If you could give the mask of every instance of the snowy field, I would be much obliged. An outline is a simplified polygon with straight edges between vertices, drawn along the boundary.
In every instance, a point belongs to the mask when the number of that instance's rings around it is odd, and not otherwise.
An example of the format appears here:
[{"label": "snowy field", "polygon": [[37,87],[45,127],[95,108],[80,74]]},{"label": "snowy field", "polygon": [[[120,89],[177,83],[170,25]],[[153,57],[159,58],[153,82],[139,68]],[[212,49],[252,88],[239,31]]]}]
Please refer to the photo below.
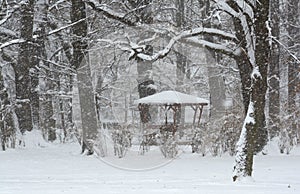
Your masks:
[{"label": "snowy field", "polygon": [[300,193],[300,148],[294,149],[292,154],[288,155],[272,154],[265,156],[259,156],[255,157],[254,174],[253,179],[249,180],[245,180],[234,184],[231,179],[232,167],[234,158],[229,156],[217,157],[212,157],[208,156],[204,157],[186,151],[180,154],[179,157],[171,161],[163,158],[163,157],[156,148],[148,154],[144,155],[138,155],[133,151],[128,153],[126,157],[122,159],[117,158],[113,156],[108,157],[103,161],[95,156],[85,156],[80,154],[80,147],[76,144],[65,144],[63,145],[51,145],[43,148],[37,147],[3,151],[0,152],[0,194],[56,194],[60,193],[77,194],[110,194],[114,193],[131,194],[145,194],[152,193],[175,194],[188,194],[192,193],[203,194],[277,194]]}]

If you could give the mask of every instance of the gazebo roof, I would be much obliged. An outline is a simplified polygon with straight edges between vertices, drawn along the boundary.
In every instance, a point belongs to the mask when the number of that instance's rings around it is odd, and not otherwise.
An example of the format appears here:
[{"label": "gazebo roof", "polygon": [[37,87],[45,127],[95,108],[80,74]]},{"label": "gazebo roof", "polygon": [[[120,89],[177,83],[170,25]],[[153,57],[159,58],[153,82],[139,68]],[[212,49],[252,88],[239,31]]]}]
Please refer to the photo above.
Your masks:
[{"label": "gazebo roof", "polygon": [[138,100],[134,101],[135,104],[140,104],[159,105],[171,105],[175,104],[188,105],[208,105],[209,101],[205,99],[190,95],[175,91],[162,91],[164,92],[157,93],[150,96],[145,97]]}]

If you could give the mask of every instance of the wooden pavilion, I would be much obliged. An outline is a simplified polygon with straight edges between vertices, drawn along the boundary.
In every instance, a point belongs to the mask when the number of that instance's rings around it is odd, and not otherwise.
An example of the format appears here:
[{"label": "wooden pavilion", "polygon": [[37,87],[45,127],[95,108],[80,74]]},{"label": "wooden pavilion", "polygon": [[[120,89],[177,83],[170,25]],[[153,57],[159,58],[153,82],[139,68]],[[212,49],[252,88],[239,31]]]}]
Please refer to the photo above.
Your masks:
[{"label": "wooden pavilion", "polygon": [[[194,96],[175,91],[162,91],[164,92],[157,93],[153,95],[145,97],[135,101],[135,105],[136,103],[141,111],[144,105],[153,106],[157,106],[161,108],[164,112],[165,114],[165,120],[164,125],[160,126],[160,129],[172,130],[173,135],[174,135],[176,131],[178,126],[177,119],[176,119],[178,114],[182,107],[186,107],[187,106],[191,107],[194,111],[192,127],[199,127],[200,121],[203,111],[203,107],[207,105],[208,105],[208,100]],[[173,120],[170,124],[168,121],[168,114],[170,114],[170,112],[173,113]]]},{"label": "wooden pavilion", "polygon": [[[167,157],[174,158],[177,154],[177,142],[175,136],[175,134],[178,128],[184,129],[184,126],[179,126],[177,122],[177,116],[182,108],[187,106],[191,107],[194,112],[193,117],[193,121],[192,126],[188,127],[194,129],[195,127],[199,127],[200,121],[203,111],[204,106],[208,105],[208,101],[202,98],[190,95],[175,91],[165,91],[149,96],[145,97],[135,101],[135,104],[137,104],[140,111],[140,113],[145,106],[157,106],[164,111],[164,123],[159,125],[143,125],[143,139],[140,146],[140,153],[143,154],[149,150],[150,142],[156,138],[157,132],[146,132],[151,130],[149,129],[159,129],[160,139],[160,149],[164,156]],[[173,121],[169,123],[168,120],[168,113],[173,113]]]}]

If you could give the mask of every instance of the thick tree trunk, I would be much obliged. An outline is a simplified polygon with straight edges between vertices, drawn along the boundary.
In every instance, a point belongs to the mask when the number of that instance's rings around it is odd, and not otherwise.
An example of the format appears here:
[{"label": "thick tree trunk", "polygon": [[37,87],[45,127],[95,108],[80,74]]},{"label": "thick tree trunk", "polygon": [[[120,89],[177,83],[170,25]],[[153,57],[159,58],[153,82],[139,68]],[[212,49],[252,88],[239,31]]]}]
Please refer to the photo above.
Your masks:
[{"label": "thick tree trunk", "polygon": [[[0,74],[0,141],[2,150],[5,151],[6,149],[6,141],[8,137],[7,137],[9,133],[7,130],[6,125],[5,127],[5,122],[7,114],[7,110],[6,108],[9,103],[7,93],[4,86],[4,80],[2,74],[2,69],[1,67]],[[1,57],[0,59],[2,59]]]},{"label": "thick tree trunk", "polygon": [[267,24],[269,17],[269,12],[270,0],[266,0],[262,3],[257,5],[257,9],[255,12],[255,19],[254,28],[256,35],[255,54],[255,58],[257,66],[261,76],[261,81],[257,87],[258,88],[253,88],[252,94],[254,102],[255,114],[255,120],[257,128],[258,133],[257,134],[255,152],[257,153],[263,150],[264,146],[268,143],[268,132],[266,127],[265,108],[266,96],[267,86],[268,88],[267,81],[268,69],[270,61],[269,28],[268,30]]},{"label": "thick tree trunk", "polygon": [[[175,52],[176,60],[176,91],[186,93],[188,89],[186,85],[184,85],[184,79],[186,74],[187,62],[188,64],[187,56],[184,55],[182,45],[179,45],[179,52]],[[177,116],[176,121],[177,124],[184,124],[185,120],[185,109],[180,106],[178,109],[176,116]]]},{"label": "thick tree trunk", "polygon": [[[152,78],[152,62],[144,61],[138,59],[137,65],[138,79],[138,87],[139,97],[142,98],[147,96],[152,95],[156,93],[156,90],[154,86],[154,82]],[[140,107],[140,116],[142,123],[147,123],[151,121],[150,109],[149,105],[142,105],[144,106]],[[152,53],[152,46],[151,49],[148,51]]]},{"label": "thick tree trunk", "polygon": [[[176,52],[175,50],[176,64],[176,90],[184,93],[188,91],[186,91],[187,89],[185,84],[184,86],[184,80],[186,73],[187,66],[188,60],[186,54],[187,54],[184,50],[184,45],[180,44],[179,43],[177,50]],[[181,31],[185,26],[185,1],[183,0],[176,0],[177,11],[176,12],[175,17],[176,27],[180,29]],[[180,123],[184,124],[185,116],[185,109],[180,106],[178,111],[177,112],[176,116],[177,116],[176,120],[177,119],[176,123],[180,124]]]},{"label": "thick tree trunk", "polygon": [[265,116],[265,97],[267,89],[267,73],[270,55],[270,49],[268,36],[269,34],[266,24],[268,20],[269,8],[269,1],[267,0],[256,5],[254,20],[255,19],[254,25],[255,37],[255,63],[252,71],[251,78],[252,83],[250,93],[250,101],[243,127],[239,141],[237,145],[237,151],[235,161],[233,179],[235,181],[243,177],[251,176],[253,168],[253,157],[254,153],[260,152],[266,144],[268,139],[266,127]]},{"label": "thick tree trunk", "polygon": [[[87,154],[93,154],[97,149],[96,145],[98,144],[99,155],[104,156],[106,155],[104,147],[103,136],[99,135],[98,128],[99,130],[98,121],[96,107],[96,103],[94,89],[92,84],[92,80],[90,67],[88,54],[86,50],[88,46],[87,39],[87,35],[88,29],[86,21],[82,21],[76,25],[72,26],[72,29],[74,37],[74,41],[72,42],[73,50],[73,55],[72,64],[77,70],[78,87],[79,93],[79,98],[81,110],[82,130],[82,152],[85,152],[87,149]],[[85,3],[81,0],[72,0],[71,21],[75,22],[81,19],[86,18],[86,10]]]},{"label": "thick tree trunk", "polygon": [[225,105],[224,107],[226,97],[225,94],[225,85],[224,80],[220,67],[217,67],[216,54],[212,51],[205,51],[207,52],[206,57],[207,55],[208,73],[209,79],[210,101],[210,117],[211,127],[216,129],[220,129],[220,128],[224,122],[225,121],[221,118],[224,118],[225,112]]},{"label": "thick tree trunk", "polygon": [[82,150],[84,153],[86,149],[87,150],[87,154],[93,154],[95,150],[94,146],[96,142],[98,135],[98,120],[97,116],[96,107],[95,96],[93,92],[94,91],[92,83],[91,74],[90,68],[89,67],[88,60],[84,60],[83,62],[82,60],[82,65],[78,68],[77,72],[78,86],[80,106],[81,110],[82,132]]},{"label": "thick tree trunk", "polygon": [[[237,65],[238,65],[241,82],[242,96],[243,97],[244,113],[247,114],[248,107],[250,102],[250,94],[251,82],[251,78],[249,75],[249,71],[250,73],[252,69],[249,60],[248,56],[245,53],[247,49],[246,41],[241,41],[240,45],[241,47],[245,52],[241,54],[242,55],[235,58]],[[244,34],[247,32],[244,32],[243,28],[239,19],[238,18],[234,18],[233,20],[237,38],[239,39],[237,40],[243,40],[244,38]]]},{"label": "thick tree trunk", "polygon": [[[222,69],[219,67],[217,67],[217,55],[215,51],[207,50],[205,51],[206,57],[206,62],[208,66],[208,77],[210,97],[210,127],[211,129],[220,130],[224,122],[225,121],[221,118],[224,118],[225,114],[225,105],[224,107],[226,97],[225,94],[225,86],[224,79],[222,73]],[[209,0],[205,0],[202,2],[205,7],[205,11],[203,12],[203,16],[206,17],[209,15],[210,11],[210,6],[211,2]],[[214,42],[214,38],[211,36],[207,35],[203,38],[211,42]],[[213,25],[209,20],[208,22],[204,24],[204,26],[209,28]]]},{"label": "thick tree trunk", "polygon": [[32,114],[30,101],[31,97],[31,85],[29,71],[33,64],[32,58],[33,48],[32,42],[33,28],[34,0],[29,0],[21,6],[21,36],[26,42],[20,44],[20,51],[19,53],[18,64],[14,67],[16,75],[16,90],[17,94],[16,95],[17,101],[18,107],[17,105],[16,113],[18,117],[20,130],[23,134],[27,130],[32,130]]},{"label": "thick tree trunk", "polygon": [[[290,118],[291,123],[289,128],[290,138],[292,139],[296,137],[298,132],[300,135],[300,130],[299,117],[297,117],[297,110],[299,112],[296,101],[297,93],[300,89],[299,68],[300,64],[291,55],[288,58],[288,111]],[[300,25],[299,18],[299,1],[288,0],[287,3],[287,22],[288,22],[287,26],[288,38],[289,36],[288,45],[291,53],[300,58],[300,46],[299,25]],[[298,136],[298,142],[300,139]]]},{"label": "thick tree trunk", "polygon": [[243,101],[244,109],[244,113],[247,114],[248,107],[250,102],[250,93],[251,83],[251,79],[249,75],[249,72],[251,72],[251,66],[249,63],[247,56],[244,54],[237,58],[236,57],[236,62],[238,66],[241,80],[241,86]]},{"label": "thick tree trunk", "polygon": [[253,102],[251,101],[248,108],[247,109],[246,117],[243,126],[239,140],[237,143],[237,150],[236,154],[235,161],[233,176],[233,181],[235,181],[244,177],[247,177],[252,176],[253,166],[254,141],[254,133],[253,129],[254,125],[254,117],[253,119],[254,109]]},{"label": "thick tree trunk", "polygon": [[[41,91],[43,94],[41,95],[40,108],[40,127],[43,134],[44,139],[48,141],[52,141],[56,140],[55,123],[55,121],[53,117],[54,116],[53,109],[52,100],[52,96],[51,94],[47,94],[47,87],[46,89],[42,89]],[[49,84],[50,83],[46,84],[49,85]]]},{"label": "thick tree trunk", "polygon": [[[73,65],[75,69],[79,68],[87,52],[86,50],[88,46],[87,40],[86,39],[88,31],[87,22],[88,21],[82,21],[76,25],[72,26],[73,38],[72,44],[73,50],[73,54],[72,58],[71,65]],[[85,3],[81,0],[72,0],[71,17],[71,21],[73,22],[77,22],[78,20],[86,18],[86,8]]]},{"label": "thick tree trunk", "polygon": [[[280,126],[280,97],[279,95],[280,81],[279,65],[280,61],[280,44],[276,41],[273,40],[270,60],[269,75],[268,84],[269,82],[269,122],[268,126],[269,130],[269,134],[271,139],[274,137],[278,136],[280,131],[279,124]],[[272,36],[279,40],[280,30],[280,21],[279,0],[273,0],[271,4],[271,20]]]},{"label": "thick tree trunk", "polygon": [[[33,116],[34,124],[38,125],[38,129],[42,131],[43,137],[46,141],[55,141],[56,139],[55,120],[53,106],[53,94],[48,93],[51,91],[54,91],[54,85],[52,81],[54,79],[53,72],[53,66],[44,61],[47,59],[47,54],[45,42],[48,40],[46,36],[47,32],[48,15],[49,1],[47,0],[40,0],[38,6],[40,10],[40,14],[36,16],[37,23],[37,27],[34,33],[40,37],[34,41],[36,46],[34,50],[36,54],[34,59],[35,63],[40,69],[37,73],[33,78],[35,86],[33,86],[34,91],[33,93],[32,102],[36,105],[33,105]],[[42,66],[48,67],[44,69]],[[38,119],[34,118],[38,115]],[[38,90],[35,89],[38,88]]]},{"label": "thick tree trunk", "polygon": [[[142,98],[156,93],[156,90],[152,76],[152,62],[146,61],[141,60],[143,59],[137,59],[138,85],[138,89],[139,97]],[[137,12],[140,22],[147,24],[151,24],[153,22],[153,18],[152,14],[151,7],[152,0],[145,0],[141,1],[135,1],[137,2],[131,4],[135,8],[141,7],[142,6],[146,6],[146,8],[140,9],[139,8]],[[140,114],[141,122],[143,123],[147,123],[151,121],[150,107],[147,105],[143,105],[140,109]],[[153,48],[151,45],[147,45],[144,52],[146,54],[152,55],[153,53]],[[148,38],[149,33],[145,32],[147,33],[141,35],[140,39]]]}]

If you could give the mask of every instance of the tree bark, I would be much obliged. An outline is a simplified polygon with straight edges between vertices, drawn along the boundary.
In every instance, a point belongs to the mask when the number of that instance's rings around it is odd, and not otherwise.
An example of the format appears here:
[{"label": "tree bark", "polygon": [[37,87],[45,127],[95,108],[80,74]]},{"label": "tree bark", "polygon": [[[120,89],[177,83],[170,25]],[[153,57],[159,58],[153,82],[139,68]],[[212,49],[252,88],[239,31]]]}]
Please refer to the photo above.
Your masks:
[{"label": "tree bark", "polygon": [[82,65],[78,68],[77,72],[78,86],[80,106],[81,110],[82,132],[82,152],[85,152],[87,149],[87,154],[93,154],[95,150],[94,146],[96,142],[98,135],[98,120],[97,116],[96,107],[95,97],[93,91],[94,91],[91,79],[91,73],[88,62],[87,58],[86,57],[84,61],[82,61]]},{"label": "tree bark", "polygon": [[[175,50],[176,64],[176,89],[177,91],[185,93],[187,88],[184,84],[184,80],[186,73],[187,66],[188,60],[185,52],[184,51],[184,45],[180,44],[179,43],[177,50],[176,52]],[[181,30],[185,27],[185,1],[183,0],[176,0],[176,6],[177,8],[175,16],[176,27]],[[185,109],[180,106],[178,109],[176,116],[177,116],[176,121],[177,124],[181,124],[180,123],[184,124],[185,116]]]},{"label": "tree bark", "polygon": [[[300,64],[289,54],[288,61],[288,111],[290,118],[291,123],[289,128],[291,139],[295,137],[300,134],[299,123],[299,117],[297,117],[297,103],[296,101],[297,93],[300,89],[299,68]],[[288,0],[287,3],[287,29],[289,40],[288,38],[288,43],[289,51],[295,56],[300,57],[300,46],[299,24],[300,26],[299,17],[299,1]],[[298,138],[298,142],[299,140],[300,138]]]},{"label": "tree bark", "polygon": [[[72,26],[73,36],[74,34],[74,39],[72,43],[73,48],[73,52],[72,65],[76,68],[77,72],[79,98],[81,110],[82,130],[82,152],[87,151],[87,154],[93,154],[96,149],[95,145],[99,142],[97,142],[99,135],[98,128],[98,120],[97,116],[95,95],[93,86],[92,81],[89,59],[87,51],[88,46],[87,37],[88,29],[87,25],[87,21],[84,20],[76,25]],[[86,10],[85,3],[81,0],[72,0],[71,21],[74,22],[86,18]],[[102,156],[106,155],[103,146],[103,142],[100,142],[100,153],[98,153]],[[100,135],[100,141],[102,141],[101,134]]]},{"label": "tree bark", "polygon": [[[210,50],[206,50],[205,52],[206,56],[206,62],[208,66],[208,77],[210,96],[210,127],[213,129],[220,130],[221,126],[223,125],[224,121],[222,118],[224,118],[225,112],[225,105],[224,107],[226,97],[225,92],[225,86],[224,79],[222,74],[222,70],[221,68],[217,66],[218,60],[217,53],[214,51]],[[207,17],[210,11],[211,7],[210,2],[209,0],[206,0],[202,2],[205,7],[205,10],[203,14],[204,17]],[[212,36],[206,35],[205,34],[204,39],[214,43],[214,39]],[[209,21],[204,23],[204,26],[210,28],[213,24]]]},{"label": "tree bark", "polygon": [[16,75],[16,92],[17,92],[16,96],[18,105],[16,111],[17,116],[19,121],[19,126],[22,133],[28,130],[28,131],[32,130],[33,125],[32,124],[32,118],[31,103],[30,103],[32,87],[31,86],[29,71],[33,66],[33,55],[32,57],[33,49],[32,36],[33,32],[34,2],[34,0],[29,0],[21,5],[21,36],[26,42],[20,44],[20,50],[18,60],[18,64],[14,67]]},{"label": "tree bark", "polygon": [[267,27],[267,23],[269,19],[269,10],[270,2],[271,1],[267,0],[262,3],[257,5],[257,8],[255,12],[255,16],[254,29],[256,34],[255,55],[255,60],[261,76],[261,81],[259,81],[258,85],[253,89],[252,93],[255,111],[255,122],[257,133],[257,137],[255,143],[255,153],[262,151],[268,140],[268,132],[266,126],[265,110],[266,96],[267,87],[268,87],[267,81],[268,69],[270,61],[269,29]]},{"label": "tree bark", "polygon": [[233,179],[235,181],[243,177],[252,176],[253,164],[253,157],[254,153],[260,152],[266,144],[268,139],[267,134],[265,118],[265,97],[267,89],[267,75],[268,67],[270,56],[270,50],[269,41],[268,37],[269,33],[266,23],[268,21],[269,7],[269,1],[267,0],[256,5],[257,6],[254,11],[254,18],[255,46],[255,58],[256,66],[252,68],[251,80],[250,101],[249,106],[244,124],[239,141],[237,145],[237,151],[235,161]]},{"label": "tree bark", "polygon": [[[156,93],[156,90],[154,86],[154,82],[152,76],[152,62],[146,61],[141,60],[143,59],[137,59],[138,85],[138,89],[139,97],[142,98]],[[140,9],[139,8],[138,15],[139,21],[145,24],[150,24],[153,22],[153,18],[151,10],[151,6],[152,0],[140,0],[134,3],[133,4],[133,0],[131,3],[134,8],[137,8],[142,6],[146,6],[146,8]],[[143,105],[140,109],[140,114],[141,122],[143,123],[147,123],[151,121],[151,118],[150,109],[149,105]],[[145,54],[152,55],[153,53],[153,48],[151,45],[147,45],[147,46],[144,51]],[[148,36],[149,34],[150,33],[146,33],[139,37],[143,39],[148,37],[142,37],[144,36]]]},{"label": "tree bark", "polygon": [[[252,70],[251,65],[249,61],[249,59],[246,53],[245,53],[247,49],[246,41],[240,41],[240,46],[244,51],[241,55],[235,58],[235,60],[238,66],[241,82],[242,95],[243,99],[244,111],[245,115],[247,114],[248,108],[250,101],[251,76],[250,78],[249,74]],[[238,40],[243,40],[246,32],[244,32],[243,27],[239,19],[237,18],[233,18],[234,25],[236,33]]]},{"label": "tree bark", "polygon": [[[273,40],[272,43],[269,72],[268,80],[269,86],[269,124],[268,124],[270,139],[271,139],[279,135],[280,129],[279,127],[280,123],[280,117],[279,119],[280,111],[280,89],[279,91],[280,85],[280,74],[279,70],[280,58],[280,44],[276,41]],[[271,20],[272,36],[278,40],[279,42],[280,28],[280,17],[279,4],[279,0],[272,0],[270,14]]]}]

